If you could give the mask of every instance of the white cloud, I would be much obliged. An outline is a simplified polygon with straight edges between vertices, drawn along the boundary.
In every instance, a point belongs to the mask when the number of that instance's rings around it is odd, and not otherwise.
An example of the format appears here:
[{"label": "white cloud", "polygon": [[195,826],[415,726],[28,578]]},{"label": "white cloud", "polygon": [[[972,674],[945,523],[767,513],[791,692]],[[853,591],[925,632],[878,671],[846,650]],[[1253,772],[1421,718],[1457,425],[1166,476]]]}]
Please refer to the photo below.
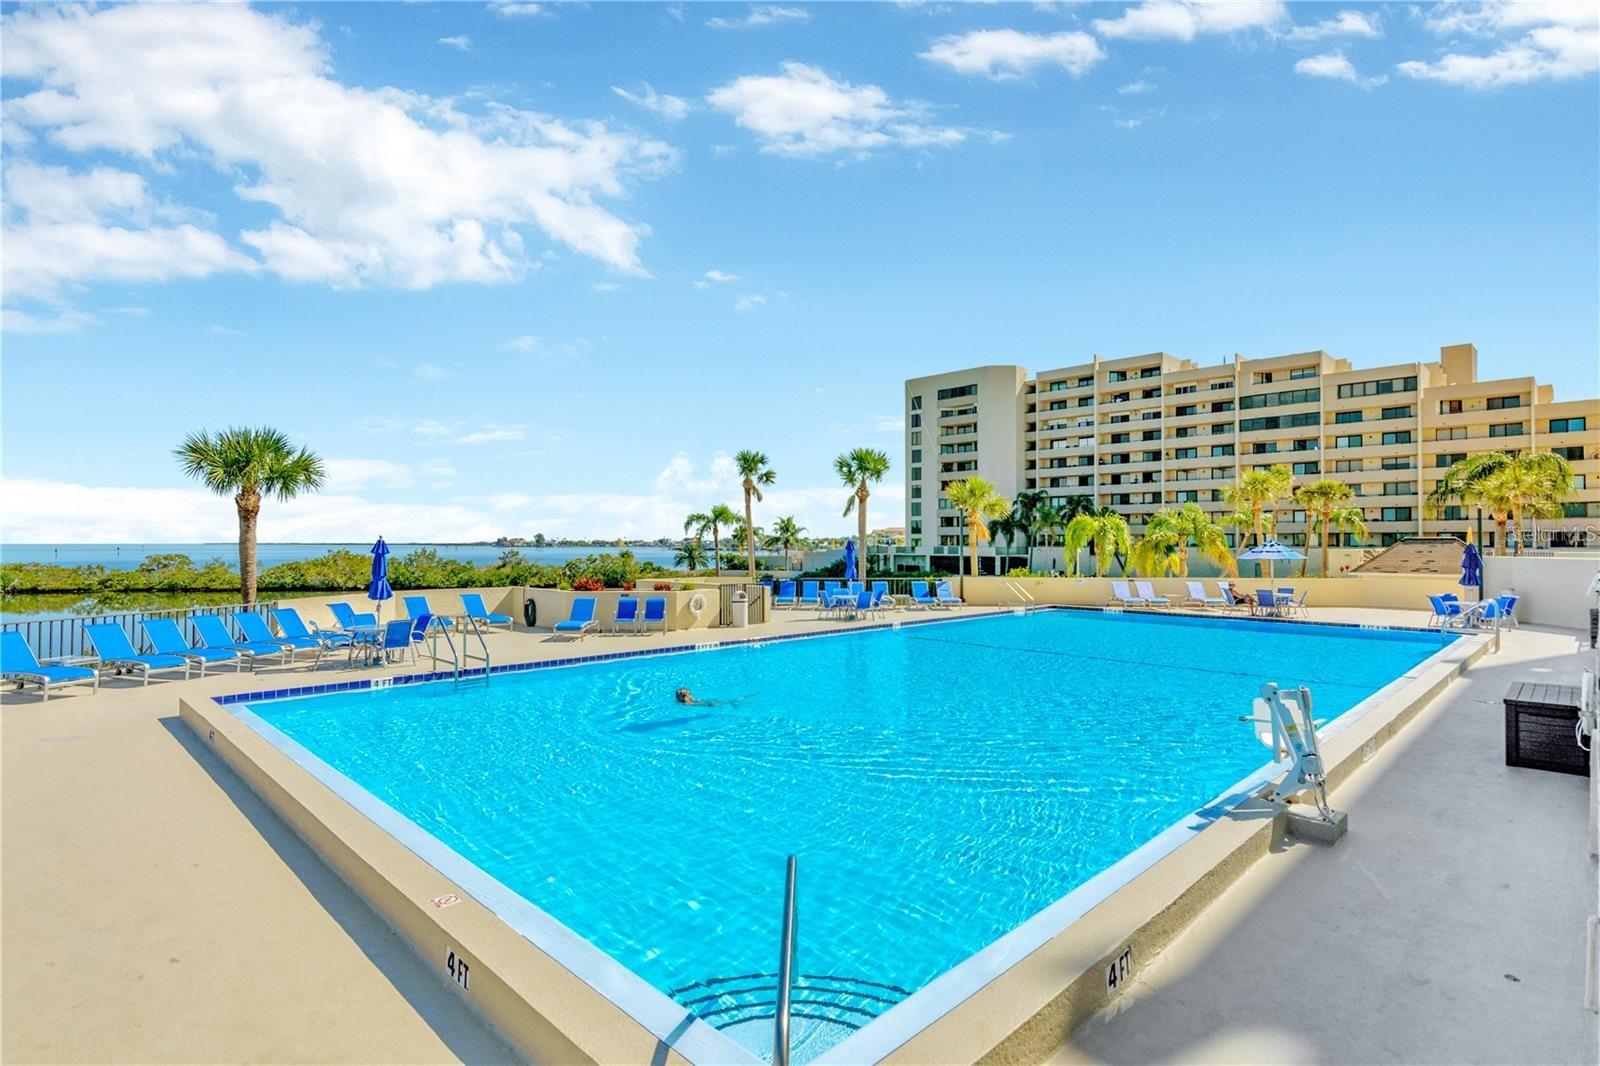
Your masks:
[{"label": "white cloud", "polygon": [[224,325],[218,324],[210,327],[210,331],[212,335],[222,337],[236,337],[244,335],[243,331]]},{"label": "white cloud", "polygon": [[1092,26],[1105,37],[1139,40],[1167,40],[1190,41],[1202,34],[1230,33],[1253,29],[1270,29],[1288,21],[1288,10],[1281,0],[1147,0],[1127,9],[1115,19],[1095,19]]},{"label": "white cloud", "polygon": [[18,160],[5,168],[6,200],[4,287],[9,298],[61,299],[63,286],[94,281],[136,282],[205,277],[218,272],[254,269],[253,262],[229,248],[221,236],[188,222],[170,225],[181,213],[154,200],[143,178],[135,173],[103,166],[80,172]]},{"label": "white cloud", "polygon": [[481,429],[455,438],[456,443],[466,445],[522,441],[526,439],[526,429],[521,426],[511,426],[486,423]]},{"label": "white cloud", "polygon": [[[503,282],[526,272],[523,227],[627,273],[644,274],[637,247],[645,231],[600,206],[599,199],[625,197],[629,179],[659,173],[676,159],[670,146],[591,121],[573,123],[488,100],[466,111],[456,102],[389,87],[357,88],[338,82],[316,28],[238,5],[122,5],[99,8],[28,9],[5,20],[8,127],[42,135],[66,151],[132,156],[159,174],[199,162],[233,175],[235,195],[272,213],[263,225],[238,235],[269,269],[294,281],[423,288],[446,282]],[[155,281],[252,267],[219,236],[193,225],[110,226],[105,218],[137,211],[147,203],[127,174],[114,182],[89,218],[56,222],[44,232],[7,228],[7,269],[37,289],[72,281]]]},{"label": "white cloud", "polygon": [[374,486],[392,489],[407,489],[413,484],[412,471],[407,467],[387,460],[354,458],[329,458],[324,460],[326,475],[324,491],[337,493],[357,491]]},{"label": "white cloud", "polygon": [[1398,71],[1408,76],[1482,91],[1548,80],[1559,81],[1586,77],[1600,69],[1600,5],[1585,3],[1546,3],[1530,0],[1526,3],[1450,5],[1429,15],[1429,24],[1436,32],[1501,38],[1500,46],[1486,55],[1451,52],[1434,61],[1412,60],[1398,64]]},{"label": "white cloud", "polygon": [[535,2],[519,2],[519,0],[497,0],[488,5],[491,11],[500,16],[509,18],[516,17],[554,17],[547,4]]},{"label": "white cloud", "polygon": [[17,334],[55,334],[77,332],[99,320],[95,316],[78,310],[67,308],[48,314],[37,314],[11,308],[0,309],[0,331]]},{"label": "white cloud", "polygon": [[620,291],[621,287],[619,284],[612,282],[599,282],[591,284],[591,289],[598,293],[614,293]]},{"label": "white cloud", "polygon": [[705,272],[704,277],[711,281],[719,283],[730,283],[740,280],[739,276],[716,269],[712,269]]},{"label": "white cloud", "polygon": [[1158,87],[1155,83],[1143,79],[1118,87],[1117,93],[1124,95],[1141,95],[1155,91]]},{"label": "white cloud", "polygon": [[1293,65],[1295,72],[1305,76],[1346,81],[1365,87],[1375,87],[1386,82],[1386,77],[1362,78],[1348,58],[1340,52],[1303,57]]},{"label": "white cloud", "polygon": [[440,380],[450,376],[448,371],[432,363],[424,362],[416,365],[413,369],[415,376],[424,380]]},{"label": "white cloud", "polygon": [[734,305],[734,311],[741,313],[747,313],[755,310],[767,304],[767,298],[763,293],[740,295]]},{"label": "white cloud", "polygon": [[891,415],[889,416],[879,416],[874,419],[873,428],[875,432],[903,432],[905,428],[905,420],[903,415]]},{"label": "white cloud", "polygon": [[715,453],[706,474],[699,474],[688,453],[680,451],[671,458],[655,478],[654,489],[657,494],[677,493],[681,492],[696,495],[714,494],[719,491],[730,491],[738,485],[737,468],[731,455],[722,451]]},{"label": "white cloud", "polygon": [[738,125],[754,133],[765,151],[795,157],[818,156],[841,152],[863,155],[888,147],[947,147],[963,142],[974,131],[926,123],[928,107],[909,102],[897,104],[877,85],[856,86],[836,80],[818,68],[793,61],[782,63],[780,75],[744,75],[714,90],[707,99],[713,108],[732,116]]},{"label": "white cloud", "polygon": [[510,339],[501,347],[505,350],[529,353],[536,351],[541,346],[538,338],[532,335],[523,334]]},{"label": "white cloud", "polygon": [[1079,78],[1107,55],[1093,36],[1079,31],[1065,31],[1049,34],[1028,33],[1010,29],[972,31],[938,38],[920,57],[962,74],[980,74],[994,80],[1010,80],[1022,77],[1042,66],[1056,66]]},{"label": "white cloud", "polygon": [[1313,24],[1296,25],[1284,35],[1287,40],[1298,42],[1310,42],[1336,37],[1376,38],[1382,36],[1380,16],[1375,12],[1364,12],[1352,10],[1342,10],[1331,19],[1325,19]]},{"label": "white cloud", "polygon": [[669,122],[679,121],[691,111],[691,105],[685,100],[676,96],[659,93],[649,83],[643,83],[643,92],[636,93],[614,85],[611,90],[622,98],[648,111]]},{"label": "white cloud", "polygon": [[802,8],[771,5],[754,5],[744,18],[734,18],[714,17],[708,20],[706,25],[716,28],[731,29],[754,28],[788,22],[803,22],[810,18],[809,12]]},{"label": "white cloud", "polygon": [[438,43],[461,51],[470,51],[472,43],[470,37],[463,35],[453,35],[438,38]]}]

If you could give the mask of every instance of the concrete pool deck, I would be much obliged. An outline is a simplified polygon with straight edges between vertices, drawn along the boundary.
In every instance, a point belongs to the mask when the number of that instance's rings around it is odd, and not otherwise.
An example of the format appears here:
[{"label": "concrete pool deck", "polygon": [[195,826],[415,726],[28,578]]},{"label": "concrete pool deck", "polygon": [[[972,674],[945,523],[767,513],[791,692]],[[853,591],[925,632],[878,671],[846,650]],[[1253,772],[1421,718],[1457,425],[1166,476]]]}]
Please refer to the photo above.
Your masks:
[{"label": "concrete pool deck", "polygon": [[[3,716],[3,869],[4,1057],[9,1061],[191,1061],[362,1062],[504,1061],[513,1054],[240,780],[176,721],[177,698],[275,687],[312,671],[271,669],[140,687],[111,683],[98,695],[63,693],[46,704],[7,692]],[[1331,852],[1296,849],[1258,865],[1195,922],[1114,1006],[1117,1017],[1091,1019],[1065,1054],[1077,1060],[1140,1061],[1218,1056],[1282,1061],[1428,1059],[1442,1023],[1494,1032],[1472,1047],[1529,1049],[1522,1061],[1593,1061],[1594,1016],[1582,1010],[1583,919],[1594,902],[1582,779],[1503,768],[1498,699],[1510,677],[1576,678],[1572,635],[1526,630],[1507,634],[1502,654],[1482,661],[1340,791],[1336,803],[1352,812],[1352,836]],[[491,638],[496,664],[704,640],[703,632],[590,639],[574,647],[522,632]],[[1283,1002],[1283,989],[1312,987],[1269,968],[1291,952],[1289,935],[1340,988],[1321,1028],[1298,1024],[1319,1013]],[[1515,948],[1518,962],[1478,982],[1472,953],[1491,941]],[[1329,609],[1313,617],[1373,624],[1417,624],[1416,612]],[[803,612],[739,636],[837,627]],[[1325,882],[1338,886],[1335,900],[1309,908],[1296,901]],[[1225,958],[1260,974],[1256,986],[1218,971]],[[345,680],[384,672],[323,669],[316,680]],[[1421,892],[1440,905],[1408,905]],[[1325,921],[1301,925],[1308,909]]]}]

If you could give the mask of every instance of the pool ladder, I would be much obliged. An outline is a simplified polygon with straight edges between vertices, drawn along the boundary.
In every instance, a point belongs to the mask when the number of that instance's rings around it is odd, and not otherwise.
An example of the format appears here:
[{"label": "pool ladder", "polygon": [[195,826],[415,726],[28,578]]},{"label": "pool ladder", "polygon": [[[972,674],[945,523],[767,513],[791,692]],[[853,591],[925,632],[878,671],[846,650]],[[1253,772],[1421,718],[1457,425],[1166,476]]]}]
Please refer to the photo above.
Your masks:
[{"label": "pool ladder", "polygon": [[1008,580],[1001,585],[998,604],[1003,609],[1008,608],[1019,609],[1023,611],[1031,610],[1037,606],[1036,600],[1029,592],[1016,582]]},{"label": "pool ladder", "polygon": [[[484,634],[477,620],[468,614],[463,619],[465,627],[470,627],[482,651],[482,655],[475,655],[464,645],[458,650],[449,628],[441,626],[434,630],[436,636],[442,634],[449,649],[454,679],[459,680],[463,669],[462,660],[477,660],[483,662],[483,673],[486,678],[490,671],[490,655]],[[440,659],[437,653],[437,641],[435,641],[433,657],[436,662]]]},{"label": "pool ladder", "polygon": [[796,857],[787,859],[778,966],[776,973],[761,972],[710,978],[670,990],[672,998],[718,1030],[768,1019],[773,1020],[773,1066],[790,1066],[791,1019],[798,1018],[835,1025],[853,1032],[910,994],[906,989],[888,983],[828,974],[799,973],[795,971],[796,904]]}]

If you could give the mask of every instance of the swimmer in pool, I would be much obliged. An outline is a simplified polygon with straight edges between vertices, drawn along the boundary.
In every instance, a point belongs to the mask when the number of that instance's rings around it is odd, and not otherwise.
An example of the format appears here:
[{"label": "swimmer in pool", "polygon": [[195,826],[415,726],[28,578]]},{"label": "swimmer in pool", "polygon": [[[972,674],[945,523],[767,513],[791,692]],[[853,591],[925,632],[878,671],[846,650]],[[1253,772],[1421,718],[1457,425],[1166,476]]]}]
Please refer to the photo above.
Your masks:
[{"label": "swimmer in pool", "polygon": [[676,689],[674,698],[677,703],[687,705],[710,707],[727,706],[735,706],[754,695],[754,693],[744,695],[727,700],[703,699],[697,698],[687,687]]}]

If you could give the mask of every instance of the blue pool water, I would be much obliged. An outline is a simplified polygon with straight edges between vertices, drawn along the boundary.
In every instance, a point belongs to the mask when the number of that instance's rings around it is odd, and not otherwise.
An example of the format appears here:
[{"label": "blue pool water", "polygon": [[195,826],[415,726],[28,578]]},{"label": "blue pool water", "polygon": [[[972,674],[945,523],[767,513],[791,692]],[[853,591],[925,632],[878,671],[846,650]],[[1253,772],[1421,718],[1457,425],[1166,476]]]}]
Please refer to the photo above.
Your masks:
[{"label": "blue pool water", "polygon": [[[844,979],[816,982],[805,1013],[858,1025],[958,963],[1219,795],[1266,762],[1267,752],[1239,719],[1264,679],[1313,688],[1319,716],[1331,720],[1441,649],[1438,635],[1074,612],[1043,612],[497,676],[490,680],[255,702],[248,708],[458,853],[633,971],[764,1056],[770,1053],[770,1022],[761,1020],[759,982],[719,983],[717,979],[774,970],[785,856],[799,856],[800,972]],[[849,1025],[803,1021],[801,1058],[815,1055],[848,1034]],[[681,685],[701,697],[737,701],[703,708],[673,702]],[[603,637],[585,642],[586,652],[607,651]]]}]

